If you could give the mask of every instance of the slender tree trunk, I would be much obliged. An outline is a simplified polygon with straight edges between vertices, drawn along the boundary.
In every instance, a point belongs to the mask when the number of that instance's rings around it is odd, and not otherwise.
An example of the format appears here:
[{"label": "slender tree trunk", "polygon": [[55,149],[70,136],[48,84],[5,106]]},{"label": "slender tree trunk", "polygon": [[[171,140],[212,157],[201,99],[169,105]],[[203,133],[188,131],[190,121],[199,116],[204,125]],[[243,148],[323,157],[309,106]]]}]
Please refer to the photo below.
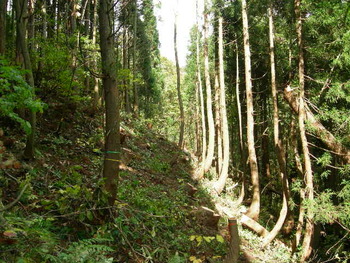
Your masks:
[{"label": "slender tree trunk", "polygon": [[207,132],[206,128],[205,111],[204,98],[202,80],[201,74],[200,55],[199,37],[200,37],[198,18],[198,0],[196,2],[197,23],[196,21],[197,26],[196,45],[196,65],[197,83],[199,91],[200,103],[201,115],[202,137],[202,144],[201,163],[201,167],[199,170],[198,175],[195,176],[199,179],[203,178],[204,174],[205,167],[206,153],[207,145],[206,134]]},{"label": "slender tree trunk", "polygon": [[47,8],[47,32],[48,38],[53,38],[55,34],[55,27],[57,19],[56,12],[56,6],[57,0],[53,0],[51,4],[51,1],[49,0],[44,0]]},{"label": "slender tree trunk", "polygon": [[260,210],[260,192],[259,177],[257,160],[255,148],[254,135],[254,119],[253,115],[254,111],[253,106],[253,94],[252,90],[251,67],[251,59],[249,39],[248,24],[247,7],[246,0],[242,0],[242,9],[243,31],[244,46],[245,62],[245,69],[246,89],[247,111],[247,138],[249,159],[251,178],[253,190],[252,202],[247,212],[247,216],[251,217],[252,219],[257,220],[259,216]]},{"label": "slender tree trunk", "polygon": [[[16,11],[17,33],[17,43],[19,44],[20,52],[23,58],[24,67],[27,71],[26,77],[28,84],[34,88],[34,79],[32,71],[32,66],[30,58],[26,36],[26,28],[28,16],[28,8],[27,4],[28,4],[27,0],[14,0],[14,6]],[[31,132],[27,135],[27,139],[26,146],[24,152],[24,157],[28,159],[34,159],[35,142],[36,122],[36,114],[32,109],[30,112],[29,121],[31,125]]]},{"label": "slender tree trunk", "polygon": [[[240,169],[244,171],[246,170],[246,161],[244,148],[243,137],[243,133],[242,114],[241,110],[240,93],[240,83],[239,62],[239,56],[237,39],[235,44],[236,54],[236,99],[238,116],[239,126],[239,131],[239,141],[240,161],[241,165]],[[240,172],[241,176],[241,189],[240,194],[237,201],[237,204],[241,204],[243,202],[245,194],[245,176],[244,172]]]},{"label": "slender tree trunk", "polygon": [[6,22],[7,4],[7,0],[0,0],[0,39],[0,55],[4,55],[5,54],[6,44]]},{"label": "slender tree trunk", "polygon": [[134,9],[135,7],[134,14],[134,19],[133,38],[133,75],[134,79],[133,84],[133,90],[134,94],[133,103],[133,109],[135,116],[138,116],[139,112],[139,102],[138,87],[136,81],[135,82],[136,76],[136,60],[137,40],[137,21],[138,17],[137,8],[137,0],[135,0],[134,3]]},{"label": "slender tree trunk", "polygon": [[42,26],[43,30],[42,35],[43,33],[43,38],[46,39],[48,38],[48,28],[47,15],[48,17],[47,10],[47,5],[46,0],[43,0],[42,3]]},{"label": "slender tree trunk", "polygon": [[[128,30],[126,26],[124,26],[123,33],[123,68],[125,69],[129,69],[128,61],[129,53],[128,47],[129,45]],[[130,112],[131,114],[131,109],[129,93],[129,79],[127,78],[123,80],[124,92],[125,97],[124,98],[125,108],[125,112],[129,114]]]},{"label": "slender tree trunk", "polygon": [[237,109],[238,115],[239,127],[239,147],[242,155],[244,147],[243,138],[243,133],[242,114],[240,98],[240,82],[239,63],[239,56],[238,45],[237,40],[235,44],[236,52],[236,96]]},{"label": "slender tree trunk", "polygon": [[200,101],[199,86],[197,80],[196,82],[195,93],[196,99],[195,104],[195,136],[196,146],[196,150],[195,152],[197,157],[201,155],[201,150],[202,137],[200,133],[201,126],[200,111]]},{"label": "slender tree trunk", "polygon": [[89,36],[90,28],[90,14],[91,0],[84,0],[84,10],[82,16],[82,17],[84,20],[84,34],[85,36]]},{"label": "slender tree trunk", "polygon": [[35,48],[32,42],[35,36],[34,16],[35,1],[33,0],[28,0],[28,11],[27,15],[28,15],[27,31],[27,40],[31,40],[32,41],[27,41],[29,52],[33,52]]},{"label": "slender tree trunk", "polygon": [[71,11],[70,20],[70,26],[69,31],[70,35],[73,35],[75,32],[77,28],[77,22],[78,8],[78,4],[77,0],[71,0],[70,3],[70,13]]},{"label": "slender tree trunk", "polygon": [[217,64],[215,71],[214,89],[215,93],[214,102],[215,100],[215,123],[216,143],[217,154],[216,167],[216,172],[218,176],[220,176],[222,168],[223,162],[223,158],[222,133],[222,121],[220,111],[220,94],[219,73],[219,67]]},{"label": "slender tree trunk", "polygon": [[[93,18],[92,25],[92,45],[94,49],[96,45],[97,33],[97,19],[98,19],[97,15],[98,5],[99,5],[98,0],[94,0]],[[99,86],[99,77],[98,79],[95,75],[94,77],[93,80],[94,85],[93,96],[93,106],[96,111],[99,107],[101,107],[101,98]],[[93,63],[93,68],[96,72],[97,70],[97,66],[96,59],[94,59],[92,65]],[[96,51],[93,52],[97,53]]]},{"label": "slender tree trunk", "polygon": [[180,112],[180,131],[179,142],[178,144],[180,148],[183,148],[184,146],[184,124],[185,126],[184,112],[182,99],[181,92],[180,73],[180,69],[178,60],[177,41],[177,18],[175,18],[174,29],[174,43],[175,59],[176,63],[177,83],[177,90],[178,100]]},{"label": "slender tree trunk", "polygon": [[212,96],[210,78],[209,70],[208,37],[208,0],[205,0],[204,23],[204,67],[205,81],[207,96],[207,109],[208,131],[209,129],[208,138],[208,144],[206,157],[204,169],[204,173],[208,171],[211,167],[214,155],[215,137],[215,129],[212,108]]},{"label": "slender tree trunk", "polygon": [[[304,102],[304,88],[305,84],[304,75],[304,57],[303,50],[302,27],[302,20],[300,7],[301,3],[301,0],[295,0],[294,5],[295,5],[296,23],[296,27],[298,43],[299,51],[299,62],[298,66],[299,74],[299,99],[298,97],[299,105],[299,110],[298,119],[300,135],[302,146],[303,158],[305,170],[304,180],[306,184],[305,195],[305,201],[312,202],[314,197],[313,192],[313,175],[311,161],[308,147],[308,143],[306,135],[306,130],[305,126],[306,116]],[[312,251],[311,243],[314,230],[313,214],[311,210],[307,209],[306,212],[306,224],[305,233],[303,241],[302,250],[301,262],[305,262],[310,256]]]},{"label": "slender tree trunk", "polygon": [[268,94],[265,92],[263,92],[260,97],[259,103],[260,101],[262,123],[259,125],[261,134],[261,173],[262,177],[266,180],[270,180],[271,178],[270,159],[269,138],[269,117],[268,119],[269,111]]},{"label": "slender tree trunk", "polygon": [[222,28],[223,20],[221,16],[219,19],[219,35],[218,39],[219,57],[219,70],[220,94],[219,98],[220,104],[220,116],[222,120],[223,150],[223,162],[221,171],[220,176],[218,180],[215,185],[215,190],[219,193],[221,193],[224,187],[226,180],[228,176],[229,158],[230,151],[229,146],[230,145],[229,140],[229,136],[227,116],[226,105],[226,96],[225,89],[223,55],[223,32]]},{"label": "slender tree trunk", "polygon": [[100,0],[99,11],[100,33],[100,43],[102,67],[103,78],[102,79],[105,100],[106,118],[105,150],[105,155],[103,173],[105,180],[105,187],[110,196],[108,201],[111,205],[115,202],[119,174],[120,154],[121,150],[120,141],[120,111],[119,90],[117,84],[117,78],[116,74],[117,70],[114,38],[113,35],[112,19],[113,15],[113,5],[114,1],[110,0]]},{"label": "slender tree trunk", "polygon": [[282,208],[281,208],[279,217],[274,227],[267,236],[263,239],[263,247],[266,247],[277,235],[281,229],[287,217],[288,211],[289,187],[287,177],[287,172],[285,155],[283,142],[280,137],[279,126],[279,114],[277,94],[276,75],[275,63],[274,40],[274,30],[272,6],[272,2],[270,1],[270,5],[268,9],[269,25],[269,32],[270,54],[271,78],[271,85],[273,105],[273,115],[274,137],[274,144],[279,166],[279,172],[281,180],[283,193]]},{"label": "slender tree trunk", "polygon": [[[302,187],[300,190],[300,196],[299,213],[297,225],[296,229],[295,238],[292,245],[292,253],[294,253],[299,245],[301,240],[303,228],[304,226],[305,208],[302,202],[305,198],[305,191]],[[292,120],[291,127],[291,142],[293,150],[296,165],[300,180],[303,180],[304,173],[301,158],[298,150],[297,143],[296,127],[295,122],[296,121]]]}]

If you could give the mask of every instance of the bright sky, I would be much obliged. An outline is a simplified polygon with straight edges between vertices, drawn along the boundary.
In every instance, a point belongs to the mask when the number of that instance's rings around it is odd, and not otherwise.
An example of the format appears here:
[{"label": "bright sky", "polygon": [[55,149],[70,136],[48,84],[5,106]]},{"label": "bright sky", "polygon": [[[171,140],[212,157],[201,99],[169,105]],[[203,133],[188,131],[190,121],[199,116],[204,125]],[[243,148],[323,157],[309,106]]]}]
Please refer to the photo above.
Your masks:
[{"label": "bright sky", "polygon": [[[174,23],[176,11],[178,15],[177,20],[177,41],[179,61],[180,67],[185,66],[186,62],[187,48],[189,44],[190,34],[190,30],[192,26],[196,24],[196,0],[154,0],[155,3],[161,3],[161,8],[155,11],[158,19],[158,28],[161,46],[160,49],[161,55],[175,62],[174,47]],[[199,4],[199,14],[201,14],[203,9],[203,0],[198,0]]]}]

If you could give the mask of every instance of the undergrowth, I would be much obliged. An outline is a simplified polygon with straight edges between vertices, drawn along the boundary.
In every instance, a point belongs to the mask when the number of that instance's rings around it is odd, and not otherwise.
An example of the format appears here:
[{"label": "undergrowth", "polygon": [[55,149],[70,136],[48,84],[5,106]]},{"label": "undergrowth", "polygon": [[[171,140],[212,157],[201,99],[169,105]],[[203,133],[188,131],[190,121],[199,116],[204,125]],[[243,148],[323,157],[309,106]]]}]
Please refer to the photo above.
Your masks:
[{"label": "undergrowth", "polygon": [[[190,196],[187,192],[187,183],[193,183],[190,176],[192,171],[187,154],[178,149],[176,145],[144,128],[144,124],[136,122],[124,126],[130,135],[123,147],[139,156],[125,162],[125,169],[121,171],[116,204],[112,207],[107,204],[107,196],[103,188],[104,183],[100,173],[103,156],[98,149],[101,137],[95,134],[102,132],[98,125],[98,120],[93,121],[93,129],[84,126],[78,119],[71,127],[79,127],[79,132],[63,125],[64,133],[57,135],[52,132],[40,138],[37,159],[34,163],[23,163],[20,169],[0,170],[0,184],[4,191],[1,200],[5,205],[15,199],[22,188],[27,185],[25,191],[16,205],[0,213],[1,224],[0,229],[0,262],[10,263],[15,262],[87,262],[204,262],[209,259],[213,262],[220,262],[225,254],[226,246],[224,240],[217,231],[206,231],[204,227],[199,225],[192,211],[199,205],[212,206],[202,192],[195,196]],[[5,130],[6,135],[15,138],[11,151],[18,155],[24,140],[9,130]]]}]

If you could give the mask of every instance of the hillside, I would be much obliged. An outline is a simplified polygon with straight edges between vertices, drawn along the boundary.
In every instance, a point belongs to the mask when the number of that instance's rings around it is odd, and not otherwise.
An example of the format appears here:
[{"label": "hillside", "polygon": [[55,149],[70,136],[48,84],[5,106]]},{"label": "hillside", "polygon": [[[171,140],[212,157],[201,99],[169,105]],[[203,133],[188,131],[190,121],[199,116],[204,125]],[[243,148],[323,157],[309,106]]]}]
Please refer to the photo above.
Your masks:
[{"label": "hillside", "polygon": [[[48,121],[57,115],[59,104],[50,105],[40,124],[40,137],[36,161],[30,162],[21,159],[21,150],[25,142],[16,128],[7,120],[3,120],[1,141],[3,150],[1,160],[4,169],[1,170],[2,202],[5,207],[20,196],[19,201],[1,213],[0,262],[173,262],[222,262],[227,250],[228,239],[226,215],[215,208],[225,206],[233,211],[234,197],[233,193],[224,195],[220,198],[209,190],[210,180],[204,180],[202,185],[192,179],[192,175],[196,166],[196,161],[190,153],[180,150],[177,146],[152,130],[149,123],[124,117],[122,124],[122,160],[117,200],[114,206],[106,206],[106,196],[102,188],[101,166],[103,158],[102,139],[104,130],[99,126],[101,115],[89,116],[87,108],[79,108],[65,113],[65,118],[55,127]],[[243,238],[240,262],[289,262],[286,248],[279,246],[269,248],[269,255],[254,250],[259,250],[259,238],[248,231],[240,229],[240,234]],[[214,215],[210,209],[216,210]],[[280,255],[275,253],[276,248]]]}]

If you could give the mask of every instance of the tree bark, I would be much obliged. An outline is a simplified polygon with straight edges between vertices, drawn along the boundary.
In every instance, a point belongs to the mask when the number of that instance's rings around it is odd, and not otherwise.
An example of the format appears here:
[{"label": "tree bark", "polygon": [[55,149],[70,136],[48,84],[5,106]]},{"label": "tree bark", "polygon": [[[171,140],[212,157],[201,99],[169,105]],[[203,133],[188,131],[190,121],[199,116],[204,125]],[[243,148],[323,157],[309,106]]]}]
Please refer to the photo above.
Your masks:
[{"label": "tree bark", "polygon": [[285,156],[284,147],[283,143],[280,137],[279,126],[279,112],[277,95],[276,80],[275,58],[274,45],[274,30],[272,6],[272,2],[270,1],[268,10],[269,24],[269,32],[270,54],[271,80],[271,86],[273,105],[273,115],[274,137],[274,144],[279,166],[279,174],[281,179],[283,194],[282,207],[280,211],[279,217],[274,227],[267,236],[263,239],[263,247],[265,247],[275,238],[282,228],[287,216],[288,212],[289,186],[287,176],[286,160]]},{"label": "tree bark", "polygon": [[[239,125],[238,129],[239,141],[240,161],[241,167],[239,168],[245,171],[246,169],[246,162],[244,146],[243,139],[243,133],[242,114],[241,110],[240,93],[240,83],[239,62],[239,56],[237,39],[235,44],[236,56],[236,98],[238,117]],[[241,175],[241,191],[236,203],[240,204],[243,202],[245,194],[245,173],[240,171],[239,172]]]},{"label": "tree bark", "polygon": [[242,0],[242,9],[243,31],[244,46],[245,64],[246,93],[247,107],[247,138],[249,159],[251,178],[253,190],[252,202],[247,212],[247,216],[251,217],[252,219],[257,220],[259,216],[260,210],[260,192],[259,177],[257,160],[255,148],[254,135],[254,119],[253,115],[254,111],[253,106],[253,94],[252,90],[251,67],[251,57],[249,39],[247,8],[246,0]]},{"label": "tree bark", "polygon": [[204,67],[205,81],[207,97],[207,116],[209,133],[208,134],[208,144],[206,157],[204,169],[204,173],[208,171],[211,167],[214,155],[215,137],[215,129],[212,108],[212,96],[210,78],[209,70],[208,39],[208,2],[209,1],[205,0],[204,23]]},{"label": "tree bark", "polygon": [[[126,24],[123,28],[123,48],[122,53],[123,69],[125,70],[129,70],[129,43],[128,30]],[[129,87],[130,81],[128,77],[126,77],[123,81],[124,96],[125,110],[126,113],[129,114],[131,113],[131,107],[130,100]],[[128,5],[126,4],[122,3],[125,5]]]},{"label": "tree bark", "polygon": [[200,36],[198,18],[198,0],[196,2],[196,12],[197,16],[196,23],[197,27],[196,42],[196,66],[197,84],[199,92],[200,105],[201,115],[202,139],[202,145],[201,162],[201,166],[196,175],[197,180],[198,179],[202,179],[204,175],[205,165],[206,155],[207,143],[206,136],[207,130],[206,132],[205,110],[204,99],[201,73],[200,56],[200,51],[199,40]]},{"label": "tree bark", "polygon": [[135,0],[134,3],[134,9],[135,7],[134,14],[134,18],[133,37],[133,55],[132,53],[133,60],[133,79],[134,77],[133,86],[134,97],[133,100],[133,110],[136,117],[139,115],[139,102],[138,87],[136,81],[135,82],[136,76],[136,60],[137,40],[137,25],[138,27],[137,21],[138,17],[137,8],[137,0]]},{"label": "tree bark", "polygon": [[70,13],[71,11],[70,20],[70,26],[69,31],[70,35],[73,35],[75,32],[77,28],[77,18],[78,8],[78,4],[77,0],[71,0],[70,7]]},{"label": "tree bark", "polygon": [[224,263],[236,263],[238,262],[240,246],[240,241],[238,232],[237,219],[235,218],[229,218],[228,221],[228,225],[230,236],[230,241],[228,254],[225,260],[224,259]]},{"label": "tree bark", "polygon": [[223,162],[223,157],[222,132],[222,120],[220,112],[220,94],[219,73],[219,67],[217,64],[215,71],[214,89],[215,93],[214,99],[215,111],[215,123],[216,143],[216,151],[217,155],[216,160],[216,172],[218,176],[220,176],[222,168]]},{"label": "tree bark", "polygon": [[[302,20],[300,7],[301,5],[301,0],[295,0],[294,3],[296,19],[296,28],[299,51],[298,76],[299,74],[299,87],[300,89],[298,98],[299,104],[299,109],[298,120],[299,126],[300,138],[302,145],[303,158],[305,170],[304,180],[306,185],[305,192],[305,201],[312,202],[314,198],[313,179],[313,175],[312,168],[305,127],[306,117],[306,113],[304,103],[304,88],[305,84],[304,75],[304,55],[303,50],[302,27]],[[305,262],[310,256],[312,252],[312,248],[311,243],[314,230],[313,214],[311,210],[307,208],[306,213],[306,222],[305,233],[303,241],[302,250],[301,262]]]},{"label": "tree bark", "polygon": [[[28,4],[27,0],[15,0],[14,5],[16,12],[17,36],[17,42],[19,46],[20,50],[19,52],[23,58],[24,68],[27,70],[26,77],[28,84],[34,88],[34,79],[32,71],[32,66],[30,58],[26,36],[26,28],[28,16],[28,8],[27,4]],[[31,125],[31,132],[27,135],[27,139],[26,146],[24,152],[24,157],[27,159],[34,159],[35,142],[36,122],[36,115],[35,111],[31,110],[30,111],[29,121]]]},{"label": "tree bark", "polygon": [[219,106],[220,111],[220,115],[222,126],[223,150],[223,158],[222,167],[220,170],[220,176],[218,180],[215,184],[215,190],[220,194],[224,187],[226,180],[228,176],[229,158],[230,153],[229,144],[230,146],[229,138],[228,123],[227,119],[226,102],[226,98],[225,85],[224,76],[223,47],[223,30],[222,28],[223,20],[221,16],[219,19],[219,34],[218,38],[219,60],[219,82],[220,92],[219,96],[220,108]]},{"label": "tree bark", "polygon": [[45,39],[49,38],[48,37],[48,27],[47,16],[48,18],[47,9],[47,5],[46,0],[43,0],[42,3],[41,9],[42,11],[42,20],[43,20],[42,24],[42,28],[43,32],[42,32],[44,40]]},{"label": "tree bark", "polygon": [[[97,35],[97,25],[98,17],[97,13],[98,7],[98,0],[93,0],[93,6],[94,4],[93,12],[92,31],[92,45],[94,49],[96,45]],[[93,90],[93,105],[95,112],[100,106],[101,108],[101,98],[99,86],[99,78],[95,76],[93,78],[94,89]],[[93,64],[93,68],[96,72],[97,70],[97,64],[95,60],[95,58],[92,63]],[[94,53],[98,53],[95,50]]]},{"label": "tree bark", "polygon": [[[296,229],[295,238],[293,241],[292,246],[292,253],[295,253],[296,249],[300,245],[300,241],[302,236],[302,231],[304,226],[305,208],[302,202],[305,198],[305,191],[302,187],[300,190],[300,199],[301,201],[299,205],[299,212],[297,225]],[[291,143],[292,147],[298,174],[301,180],[303,180],[303,178],[304,174],[300,155],[298,150],[297,143],[297,139],[295,122],[296,121],[292,120],[291,127]]]},{"label": "tree bark", "polygon": [[178,144],[180,148],[183,148],[184,146],[184,125],[185,127],[184,111],[182,98],[181,91],[181,82],[180,78],[181,78],[180,74],[180,70],[178,58],[177,43],[177,18],[175,18],[174,29],[174,44],[175,58],[176,64],[177,84],[177,90],[178,100],[180,112],[180,131],[179,142]]},{"label": "tree bark", "polygon": [[198,158],[201,154],[202,147],[201,145],[202,141],[202,137],[200,132],[201,126],[200,106],[200,97],[198,81],[196,81],[195,92],[195,139],[196,143],[195,150],[195,154]]},{"label": "tree bark", "polygon": [[4,55],[5,54],[6,46],[6,22],[7,4],[7,0],[0,0],[0,37],[1,35],[0,42],[0,55]]},{"label": "tree bark", "polygon": [[105,187],[110,196],[109,197],[109,202],[112,206],[115,200],[119,175],[120,154],[121,150],[120,141],[120,111],[119,90],[117,84],[117,74],[116,55],[114,49],[115,47],[112,24],[113,10],[113,0],[100,0],[99,11],[100,33],[100,44],[102,68],[103,75],[102,79],[105,101],[106,119],[105,123],[106,127],[105,142],[105,155],[103,171],[103,175],[105,179]]},{"label": "tree bark", "polygon": [[260,236],[265,237],[269,234],[268,230],[267,230],[257,222],[251,218],[243,214],[240,220],[241,223],[246,227],[254,231],[255,232]]}]

